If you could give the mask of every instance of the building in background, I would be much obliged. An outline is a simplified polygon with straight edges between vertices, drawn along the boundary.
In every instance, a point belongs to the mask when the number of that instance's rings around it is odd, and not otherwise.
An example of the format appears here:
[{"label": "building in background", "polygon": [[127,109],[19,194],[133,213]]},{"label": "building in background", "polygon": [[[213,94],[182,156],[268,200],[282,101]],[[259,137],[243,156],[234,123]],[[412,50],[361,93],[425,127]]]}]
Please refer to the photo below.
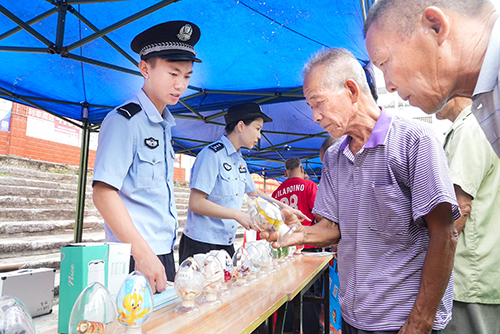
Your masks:
[{"label": "building in background", "polygon": [[265,179],[261,176],[257,174],[251,174],[254,181],[258,189],[270,195],[279,187],[280,183],[276,180],[267,178]]},{"label": "building in background", "polygon": [[[4,100],[0,100],[0,154],[14,156],[31,159],[78,166],[80,157],[81,131],[77,126],[43,111],[17,103]],[[93,148],[89,153],[89,167],[92,168],[95,157],[95,152],[96,140],[94,139],[91,145]]]},{"label": "building in background", "polygon": [[[82,130],[72,123],[41,110],[6,100],[0,99],[0,155],[7,155],[42,161],[79,166]],[[192,164],[190,157],[176,154],[174,164],[174,180],[182,182],[189,181],[189,171]],[[98,135],[97,133],[91,133],[90,138],[88,167],[93,168],[94,164]]]}]

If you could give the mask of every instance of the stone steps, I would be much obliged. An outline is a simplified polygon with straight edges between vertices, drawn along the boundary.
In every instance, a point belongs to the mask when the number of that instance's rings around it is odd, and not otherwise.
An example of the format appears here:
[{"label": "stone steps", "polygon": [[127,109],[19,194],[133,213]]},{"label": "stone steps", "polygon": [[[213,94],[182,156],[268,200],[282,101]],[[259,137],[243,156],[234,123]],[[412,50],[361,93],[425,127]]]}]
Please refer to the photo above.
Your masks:
[{"label": "stone steps", "polygon": [[76,204],[76,195],[74,199],[64,198],[38,198],[19,196],[0,196],[0,207],[5,208],[7,207],[12,208],[21,208],[37,206],[41,206],[45,208],[55,207],[60,208],[74,208]]},{"label": "stone steps", "polygon": [[[60,261],[60,252],[61,248],[73,242],[74,232],[72,229],[66,229],[63,234],[62,230],[58,234],[52,235],[36,235],[14,234],[7,238],[0,239],[0,265],[18,265],[27,268],[36,268],[45,267],[58,269]],[[101,228],[85,229],[82,235],[83,242],[104,242],[104,230]],[[242,242],[244,234],[244,228],[239,226],[235,240]],[[183,228],[179,228],[174,250],[177,254],[180,239],[182,235]]]},{"label": "stone steps", "polygon": [[[61,252],[61,248],[73,242],[73,234],[69,233],[63,235],[49,236],[28,236],[13,238],[9,244],[4,240],[0,240],[0,265],[15,266],[25,268],[56,268],[56,275],[54,285],[54,295],[56,300],[58,298],[60,281],[59,280]],[[83,242],[104,242],[104,231],[84,231],[83,236]],[[237,231],[235,241],[235,247],[242,245],[244,234],[244,228],[240,226]],[[182,235],[182,227],[178,231],[178,236],[174,248],[174,257],[176,265],[178,265],[178,252],[179,242]],[[15,258],[7,255],[15,253]]]},{"label": "stone steps", "polygon": [[[36,169],[28,168],[20,166],[11,166],[2,159],[0,162],[0,176],[11,178],[34,179],[39,180],[63,182],[74,184],[77,184],[78,180],[78,168],[74,167],[66,166],[68,169],[64,172],[56,172],[44,171]],[[3,155],[0,159],[5,157]]]},{"label": "stone steps", "polygon": [[[50,257],[57,253],[56,258],[58,259],[60,255],[60,248],[74,241],[74,220],[67,219],[59,221],[18,221],[0,222],[0,264],[5,264],[8,259],[9,264],[20,263],[27,263],[24,257],[35,254],[44,257]],[[99,242],[104,241],[104,221],[99,217],[93,216],[85,217],[83,226],[82,237],[84,242]],[[35,268],[46,266],[54,268],[58,268],[59,264],[50,265],[44,264],[38,265],[31,263],[36,261],[28,261],[28,268],[36,267]],[[180,216],[179,223],[180,227],[178,232],[179,239],[187,217]]]},{"label": "stone steps", "polygon": [[57,252],[44,254],[17,256],[14,258],[2,258],[1,261],[2,265],[14,266],[15,265],[21,265],[25,268],[54,268],[59,269],[61,255],[60,250]]},{"label": "stone steps", "polygon": [[[66,183],[59,181],[53,181],[36,179],[32,179],[17,177],[5,176],[0,173],[0,185],[5,186],[10,186],[29,187],[33,188],[56,189],[60,189],[73,191],[77,191],[78,185],[74,182],[70,183]],[[87,186],[87,191],[91,191],[91,186]],[[70,181],[77,181],[77,177],[75,179]]]},{"label": "stone steps", "polygon": [[[27,256],[31,254],[50,254],[54,253],[54,250],[60,251],[60,248],[65,246],[69,243],[73,242],[73,231],[70,230],[65,233],[54,235],[41,235],[19,236],[12,236],[8,238],[4,238],[0,239],[0,258],[11,258],[14,253],[16,257],[21,256]],[[104,242],[104,231],[101,229],[97,231],[84,231],[82,236],[83,242]]]},{"label": "stone steps", "polygon": [[[0,235],[4,235],[9,234],[10,236],[17,235],[31,235],[34,233],[41,233],[50,234],[61,233],[61,231],[69,230],[73,231],[75,224],[74,218],[70,220],[44,221],[18,221],[0,222]],[[93,216],[89,216],[84,219],[84,229],[103,229],[104,223],[100,218]]]},{"label": "stone steps", "polygon": [[[0,196],[15,196],[37,198],[76,198],[77,191],[62,189],[55,189],[34,187],[30,187],[19,185],[2,185],[0,188]],[[86,197],[87,199],[87,192]]]},{"label": "stone steps", "polygon": [[[65,220],[75,218],[76,213],[75,209],[61,209],[55,208],[51,209],[37,208],[30,209],[20,208],[2,208],[0,211],[0,221],[6,221],[17,220],[22,219],[27,221],[44,219],[47,220],[51,220],[57,217],[57,218]],[[97,209],[93,208],[86,208],[83,216],[94,216],[99,215]]]}]

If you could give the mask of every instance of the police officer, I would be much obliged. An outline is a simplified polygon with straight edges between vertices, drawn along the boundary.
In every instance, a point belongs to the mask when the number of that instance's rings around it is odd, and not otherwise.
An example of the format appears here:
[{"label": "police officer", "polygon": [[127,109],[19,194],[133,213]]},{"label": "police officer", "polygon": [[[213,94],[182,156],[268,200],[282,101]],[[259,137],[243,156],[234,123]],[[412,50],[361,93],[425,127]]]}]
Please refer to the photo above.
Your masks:
[{"label": "police officer", "polygon": [[106,241],[117,241],[131,244],[131,271],[135,269],[143,273],[149,281],[154,292],[164,291],[167,281],[173,281],[175,276],[175,265],[173,257],[173,249],[178,226],[176,209],[174,200],[173,169],[174,152],[171,143],[171,128],[176,124],[167,106],[176,104],[188,85],[193,69],[193,62],[201,62],[196,56],[194,46],[200,38],[200,30],[195,24],[185,21],[171,21],[154,26],[136,36],[131,43],[132,50],[140,55],[139,69],[145,80],[143,87],[134,97],[108,114],[101,125],[94,169],[93,188],[93,201],[105,221]]},{"label": "police officer", "polygon": [[[282,207],[289,207],[276,201],[266,194],[257,189],[239,149],[242,147],[253,148],[261,137],[260,133],[264,122],[269,122],[273,120],[263,113],[260,106],[255,103],[246,103],[230,107],[225,115],[226,133],[217,141],[204,148],[198,155],[192,169],[190,184],[191,188],[187,220],[179,246],[179,264],[188,257],[198,253],[206,253],[212,250],[224,249],[232,256],[235,252],[233,244],[239,223],[247,229],[255,229],[248,214],[241,211],[244,194],[263,196],[275,202]],[[300,212],[295,212],[303,218]]]}]

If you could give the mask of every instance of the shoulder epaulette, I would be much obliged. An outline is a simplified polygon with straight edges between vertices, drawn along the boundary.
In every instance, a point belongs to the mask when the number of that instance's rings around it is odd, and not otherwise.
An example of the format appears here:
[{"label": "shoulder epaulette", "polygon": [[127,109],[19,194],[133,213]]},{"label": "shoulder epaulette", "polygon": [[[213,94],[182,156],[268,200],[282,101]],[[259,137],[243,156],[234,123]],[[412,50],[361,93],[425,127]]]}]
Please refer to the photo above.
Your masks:
[{"label": "shoulder epaulette", "polygon": [[217,152],[224,148],[224,144],[221,142],[217,142],[215,143],[214,143],[210,145],[209,144],[209,148],[213,150],[215,152]]},{"label": "shoulder epaulette", "polygon": [[129,119],[142,110],[141,106],[139,104],[131,102],[125,105],[118,107],[117,110],[120,114],[128,119]]}]

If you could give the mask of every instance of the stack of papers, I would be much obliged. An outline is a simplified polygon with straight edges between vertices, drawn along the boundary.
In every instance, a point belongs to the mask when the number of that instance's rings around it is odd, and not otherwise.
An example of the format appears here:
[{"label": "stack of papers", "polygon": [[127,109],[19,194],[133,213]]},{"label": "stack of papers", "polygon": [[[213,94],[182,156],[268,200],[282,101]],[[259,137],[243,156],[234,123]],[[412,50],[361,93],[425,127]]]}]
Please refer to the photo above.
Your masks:
[{"label": "stack of papers", "polygon": [[167,306],[174,303],[179,302],[182,300],[180,298],[177,294],[173,285],[167,285],[167,286],[166,290],[160,293],[154,294],[153,299],[154,297],[154,310],[157,310]]}]

